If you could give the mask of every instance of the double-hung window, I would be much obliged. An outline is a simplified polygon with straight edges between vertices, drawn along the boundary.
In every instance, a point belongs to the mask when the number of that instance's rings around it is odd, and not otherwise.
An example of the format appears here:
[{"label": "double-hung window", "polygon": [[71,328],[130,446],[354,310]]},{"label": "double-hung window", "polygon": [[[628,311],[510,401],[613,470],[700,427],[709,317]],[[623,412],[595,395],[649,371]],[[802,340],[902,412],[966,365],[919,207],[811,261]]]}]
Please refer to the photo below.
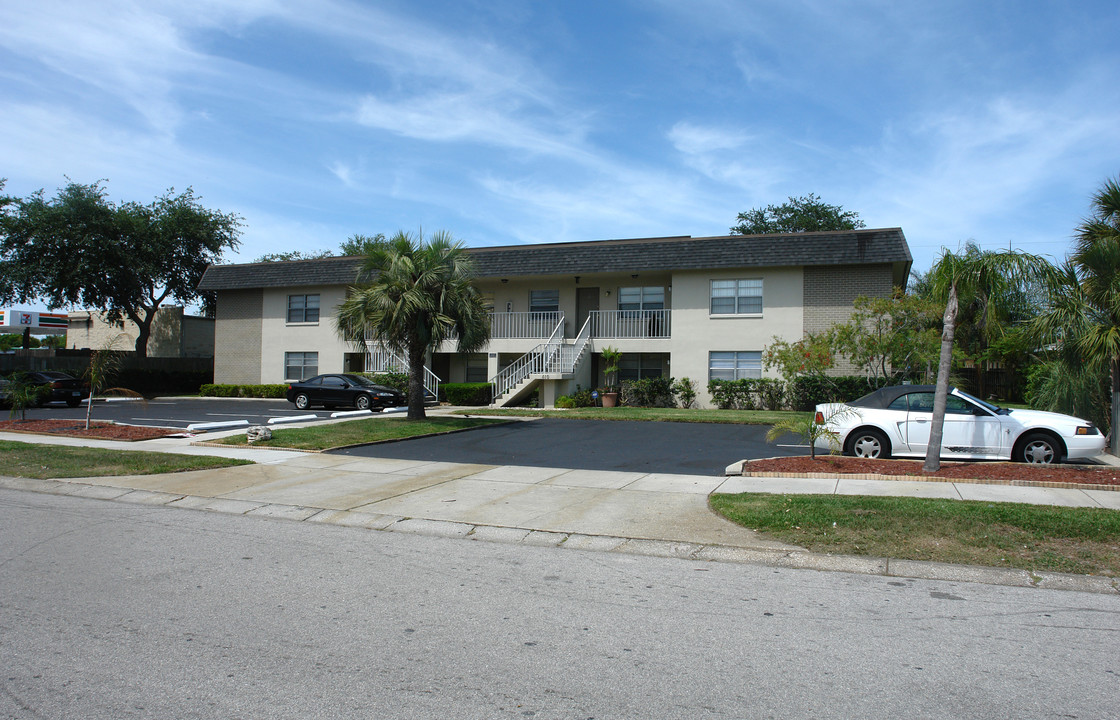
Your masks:
[{"label": "double-hung window", "polygon": [[710,290],[710,315],[734,315],[761,314],[763,310],[763,279],[737,279],[735,280],[712,280]]},{"label": "double-hung window", "polygon": [[318,375],[318,352],[284,352],[284,373],[285,380],[294,380],[301,381]]},{"label": "double-hung window", "polygon": [[663,287],[633,287],[629,288],[620,288],[618,292],[618,307],[619,311],[638,310],[660,310],[664,309],[665,292]]},{"label": "double-hung window", "polygon": [[711,351],[709,355],[709,380],[735,380],[749,378],[762,378],[762,351]]},{"label": "double-hung window", "polygon": [[287,323],[315,323],[319,322],[320,298],[319,294],[308,294],[304,295],[288,295]]}]

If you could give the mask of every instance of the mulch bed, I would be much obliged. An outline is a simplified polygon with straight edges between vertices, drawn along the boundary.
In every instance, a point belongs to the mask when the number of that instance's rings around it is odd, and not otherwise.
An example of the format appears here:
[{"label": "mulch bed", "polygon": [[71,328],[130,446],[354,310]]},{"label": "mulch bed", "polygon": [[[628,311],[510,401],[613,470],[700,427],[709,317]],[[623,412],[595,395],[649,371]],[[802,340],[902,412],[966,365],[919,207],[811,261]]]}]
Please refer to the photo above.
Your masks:
[{"label": "mulch bed", "polygon": [[1120,488],[1120,467],[1071,465],[1044,466],[1005,462],[942,462],[940,471],[926,474],[922,469],[923,462],[916,460],[881,460],[825,455],[813,459],[809,457],[776,458],[750,461],[744,465],[744,475],[780,474],[785,476],[810,475],[908,476],[918,479],[951,481],[956,480],[969,480],[1002,484],[1046,486],[1077,485],[1103,486]]},{"label": "mulch bed", "polygon": [[83,421],[56,419],[25,420],[12,420],[0,421],[0,431],[36,434],[46,434],[123,441],[138,441],[158,438],[181,434],[181,430],[162,428],[125,425],[103,422],[91,422],[91,427],[87,430]]}]

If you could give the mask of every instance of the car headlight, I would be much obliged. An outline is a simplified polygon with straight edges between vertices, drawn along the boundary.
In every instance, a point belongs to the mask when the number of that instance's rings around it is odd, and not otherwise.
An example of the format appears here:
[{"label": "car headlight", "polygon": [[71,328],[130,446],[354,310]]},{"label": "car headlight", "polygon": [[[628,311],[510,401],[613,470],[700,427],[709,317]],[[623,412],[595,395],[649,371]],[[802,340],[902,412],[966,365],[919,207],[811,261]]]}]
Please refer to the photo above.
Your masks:
[{"label": "car headlight", "polygon": [[1099,431],[1096,427],[1092,425],[1086,426],[1078,426],[1076,429],[1076,435],[1100,435]]}]

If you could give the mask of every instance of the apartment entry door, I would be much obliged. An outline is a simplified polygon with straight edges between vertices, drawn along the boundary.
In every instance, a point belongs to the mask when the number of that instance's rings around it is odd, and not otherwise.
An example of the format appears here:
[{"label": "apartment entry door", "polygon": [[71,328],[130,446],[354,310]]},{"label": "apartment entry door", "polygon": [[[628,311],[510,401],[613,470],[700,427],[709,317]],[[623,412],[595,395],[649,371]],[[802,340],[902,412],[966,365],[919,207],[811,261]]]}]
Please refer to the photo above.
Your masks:
[{"label": "apartment entry door", "polygon": [[578,287],[576,300],[577,320],[577,324],[572,331],[575,335],[581,330],[590,312],[599,310],[599,287]]}]

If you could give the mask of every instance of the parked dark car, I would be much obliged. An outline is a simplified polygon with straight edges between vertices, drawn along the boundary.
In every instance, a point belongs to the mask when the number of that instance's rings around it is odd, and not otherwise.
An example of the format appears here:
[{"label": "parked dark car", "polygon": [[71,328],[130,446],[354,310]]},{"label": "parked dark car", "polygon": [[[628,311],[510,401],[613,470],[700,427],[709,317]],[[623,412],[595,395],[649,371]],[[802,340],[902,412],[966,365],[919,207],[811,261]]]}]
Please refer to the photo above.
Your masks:
[{"label": "parked dark car", "polygon": [[298,409],[306,409],[315,404],[320,404],[328,409],[338,406],[352,406],[362,410],[404,406],[406,402],[405,395],[395,389],[375,383],[364,376],[349,374],[325,374],[316,376],[304,381],[289,384],[286,394],[287,400],[295,404]]},{"label": "parked dark car", "polygon": [[8,381],[4,378],[0,376],[0,408],[8,407],[9,403]]},{"label": "parked dark car", "polygon": [[55,401],[64,401],[70,407],[76,407],[80,404],[82,399],[89,397],[90,393],[89,388],[79,380],[63,372],[51,371],[31,371],[26,374],[27,381],[33,385],[46,388],[50,391],[43,393],[38,404]]}]

